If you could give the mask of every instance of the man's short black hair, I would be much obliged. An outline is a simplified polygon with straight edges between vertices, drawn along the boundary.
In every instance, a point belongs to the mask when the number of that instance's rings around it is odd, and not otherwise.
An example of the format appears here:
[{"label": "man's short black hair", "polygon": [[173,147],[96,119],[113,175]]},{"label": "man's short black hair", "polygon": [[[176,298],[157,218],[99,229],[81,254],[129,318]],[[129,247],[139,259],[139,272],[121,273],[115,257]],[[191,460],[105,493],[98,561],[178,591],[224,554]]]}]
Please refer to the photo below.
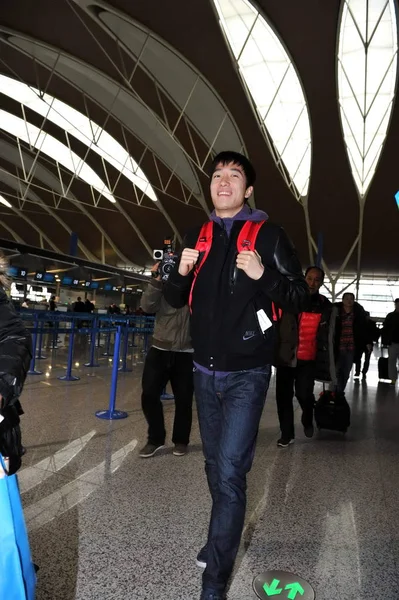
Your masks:
[{"label": "man's short black hair", "polygon": [[253,166],[247,157],[240,153],[233,151],[222,151],[214,157],[211,165],[210,172],[210,176],[211,178],[216,169],[217,165],[221,164],[226,165],[232,163],[236,164],[242,167],[246,178],[246,188],[253,186],[256,180],[256,172]]},{"label": "man's short black hair", "polygon": [[325,276],[325,272],[324,271],[321,267],[314,265],[307,267],[306,271],[305,272],[305,278],[311,270],[318,270],[321,275],[323,280],[324,280]]},{"label": "man's short black hair", "polygon": [[352,296],[355,301],[355,294],[351,292],[345,292],[342,297],[344,300],[345,296],[350,295]]},{"label": "man's short black hair", "polygon": [[399,298],[396,298],[394,301],[394,303],[399,303]]}]

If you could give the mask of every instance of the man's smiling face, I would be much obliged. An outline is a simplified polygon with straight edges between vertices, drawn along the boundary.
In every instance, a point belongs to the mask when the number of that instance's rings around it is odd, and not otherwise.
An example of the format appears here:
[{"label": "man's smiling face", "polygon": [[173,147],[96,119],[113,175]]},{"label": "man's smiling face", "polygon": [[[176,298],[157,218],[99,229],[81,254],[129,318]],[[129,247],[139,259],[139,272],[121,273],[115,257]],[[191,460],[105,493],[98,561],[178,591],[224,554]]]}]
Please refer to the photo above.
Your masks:
[{"label": "man's smiling face", "polygon": [[212,176],[210,186],[211,196],[215,209],[216,215],[223,218],[232,217],[240,211],[246,200],[252,194],[253,186],[247,188],[246,177],[243,168],[237,164],[232,162],[225,165],[221,163],[218,164]]}]

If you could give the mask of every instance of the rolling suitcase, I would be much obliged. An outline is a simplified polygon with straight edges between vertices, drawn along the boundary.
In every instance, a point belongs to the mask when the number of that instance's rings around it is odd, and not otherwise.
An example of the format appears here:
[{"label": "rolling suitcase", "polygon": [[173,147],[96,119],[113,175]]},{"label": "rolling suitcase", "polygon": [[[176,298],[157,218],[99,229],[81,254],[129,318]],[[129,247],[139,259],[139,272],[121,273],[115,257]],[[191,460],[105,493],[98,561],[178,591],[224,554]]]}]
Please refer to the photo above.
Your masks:
[{"label": "rolling suitcase", "polygon": [[324,429],[346,433],[346,432],[350,425],[350,421],[351,413],[349,405],[345,397],[344,393],[335,392],[323,390],[315,405],[314,413],[316,425],[319,430]]},{"label": "rolling suitcase", "polygon": [[388,358],[383,356],[384,347],[381,347],[381,356],[378,360],[378,376],[380,380],[387,380],[391,378],[389,378],[388,363]]}]

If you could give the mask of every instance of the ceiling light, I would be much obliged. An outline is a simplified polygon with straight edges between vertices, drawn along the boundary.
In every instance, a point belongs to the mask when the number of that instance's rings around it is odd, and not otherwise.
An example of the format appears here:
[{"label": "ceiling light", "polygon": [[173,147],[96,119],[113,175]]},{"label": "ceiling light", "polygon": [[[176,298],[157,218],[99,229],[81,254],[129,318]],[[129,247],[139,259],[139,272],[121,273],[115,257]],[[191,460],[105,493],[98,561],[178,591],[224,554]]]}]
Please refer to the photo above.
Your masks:
[{"label": "ceiling light", "polygon": [[12,208],[12,205],[5,199],[4,198],[4,197],[0,195],[0,204],[2,204],[9,208]]}]

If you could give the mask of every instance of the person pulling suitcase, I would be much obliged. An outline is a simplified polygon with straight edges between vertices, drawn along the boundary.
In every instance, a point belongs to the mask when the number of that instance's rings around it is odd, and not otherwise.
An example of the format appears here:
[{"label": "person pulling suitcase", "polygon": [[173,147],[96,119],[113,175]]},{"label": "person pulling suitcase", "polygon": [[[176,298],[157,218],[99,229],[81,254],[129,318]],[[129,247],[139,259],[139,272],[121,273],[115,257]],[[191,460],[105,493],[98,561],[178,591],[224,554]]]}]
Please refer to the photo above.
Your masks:
[{"label": "person pulling suitcase", "polygon": [[277,368],[276,379],[276,398],[281,435],[277,443],[278,447],[285,448],[292,444],[295,438],[293,401],[294,391],[302,410],[301,419],[305,436],[309,438],[315,433],[313,423],[315,398],[313,394],[315,379],[327,382],[336,382],[334,352],[333,343],[336,312],[329,300],[318,292],[324,280],[324,272],[319,266],[309,266],[305,273],[305,279],[309,287],[310,297],[308,305],[304,311],[296,315],[276,308],[275,313],[277,340],[275,363]]}]

